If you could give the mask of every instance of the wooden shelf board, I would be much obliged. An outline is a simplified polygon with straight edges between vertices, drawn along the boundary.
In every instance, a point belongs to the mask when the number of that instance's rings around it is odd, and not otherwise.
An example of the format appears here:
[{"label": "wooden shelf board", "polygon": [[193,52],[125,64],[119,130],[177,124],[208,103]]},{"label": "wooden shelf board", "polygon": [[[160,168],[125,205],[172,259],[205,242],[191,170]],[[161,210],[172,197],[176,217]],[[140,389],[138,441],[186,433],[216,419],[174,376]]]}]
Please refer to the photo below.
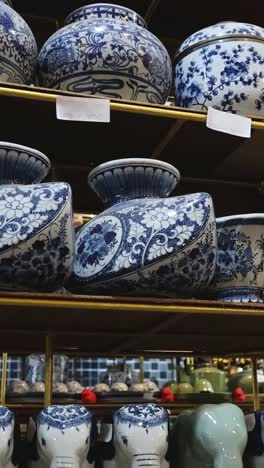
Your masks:
[{"label": "wooden shelf board", "polygon": [[55,351],[112,355],[129,353],[134,355],[158,353],[164,351],[173,354],[178,353],[190,353],[216,355],[229,355],[238,354],[263,356],[263,343],[264,307],[260,305],[244,305],[192,300],[174,300],[164,299],[58,295],[0,292],[0,322],[1,350],[13,352],[25,351],[29,349],[44,350],[46,333],[52,333]]}]

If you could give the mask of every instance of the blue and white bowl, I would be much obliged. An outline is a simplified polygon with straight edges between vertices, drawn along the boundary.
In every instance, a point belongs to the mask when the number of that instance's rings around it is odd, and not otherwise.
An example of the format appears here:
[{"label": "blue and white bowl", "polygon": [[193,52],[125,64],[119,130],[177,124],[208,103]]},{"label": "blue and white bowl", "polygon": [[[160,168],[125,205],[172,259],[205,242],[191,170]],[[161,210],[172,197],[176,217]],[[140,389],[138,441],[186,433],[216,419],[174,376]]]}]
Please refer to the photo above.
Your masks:
[{"label": "blue and white bowl", "polygon": [[217,262],[215,275],[212,281],[211,288],[214,299],[232,302],[264,302],[264,214],[246,214],[244,215],[229,216],[217,219],[217,231],[218,241]]},{"label": "blue and white bowl", "polygon": [[151,33],[147,30],[144,20],[132,10],[112,4],[99,3],[92,5],[85,6],[73,12],[66,20],[66,25],[49,38],[41,50],[38,58],[39,81],[42,86],[81,93],[94,94],[129,100],[162,104],[166,102],[170,90],[172,79],[172,70],[170,58],[163,44]]},{"label": "blue and white bowl", "polygon": [[207,111],[209,106],[224,111],[241,114],[264,115],[264,28],[250,24],[227,21],[205,28],[192,35],[183,42],[176,56],[175,79],[175,89],[177,105],[184,107]]},{"label": "blue and white bowl", "polygon": [[37,291],[55,291],[62,287],[65,280],[71,275],[73,263],[73,245],[74,241],[71,196],[71,190],[68,184],[62,182],[58,183],[39,183],[47,174],[51,165],[49,159],[42,153],[31,148],[6,142],[0,142],[0,288]]},{"label": "blue and white bowl", "polygon": [[106,210],[86,225],[78,232],[75,245],[75,253],[74,274],[68,287],[73,292],[82,293],[97,292],[127,294],[178,296],[191,294],[204,288],[208,285],[214,273],[216,257],[216,230],[213,204],[210,195],[206,193],[199,193],[175,197],[169,197],[180,177],[178,170],[168,163],[151,159],[132,158],[108,162],[97,167],[89,174],[89,183],[103,201]]},{"label": "blue and white bowl", "polygon": [[8,0],[2,0],[0,3],[0,61],[1,65],[0,70],[0,81],[21,84],[32,84],[35,79],[38,51],[35,39],[31,30],[23,18],[11,8],[11,2]]}]

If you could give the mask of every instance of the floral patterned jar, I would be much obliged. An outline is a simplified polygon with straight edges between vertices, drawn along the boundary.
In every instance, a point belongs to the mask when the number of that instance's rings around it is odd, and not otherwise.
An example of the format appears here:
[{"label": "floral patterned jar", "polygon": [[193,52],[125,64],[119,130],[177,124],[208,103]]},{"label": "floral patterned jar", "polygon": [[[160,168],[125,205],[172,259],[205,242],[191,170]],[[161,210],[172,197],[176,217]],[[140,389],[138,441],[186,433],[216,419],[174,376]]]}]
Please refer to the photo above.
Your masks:
[{"label": "floral patterned jar", "polygon": [[140,16],[130,9],[106,3],[100,3],[84,6],[73,12],[66,20],[66,26],[55,33],[44,45],[39,56],[39,81],[42,86],[81,93],[94,94],[129,100],[162,104],[166,102],[171,87],[172,77],[172,70],[170,58],[163,44],[151,33],[147,30],[145,22]]},{"label": "floral patterned jar", "polygon": [[11,4],[10,0],[0,0],[0,61],[1,65],[0,70],[0,81],[6,82],[10,82],[18,84],[32,84],[35,79],[38,51],[36,41],[30,28],[21,16],[11,8]]},{"label": "floral patterned jar", "polygon": [[0,142],[0,289],[54,292],[63,286],[64,282],[71,274],[73,262],[73,246],[74,240],[71,189],[67,183],[62,182],[40,183],[47,175],[51,167],[51,163],[47,156],[35,149],[8,142]]},{"label": "floral patterned jar", "polygon": [[68,287],[71,291],[80,293],[101,292],[124,294],[131,294],[179,296],[192,293],[207,286],[214,274],[216,251],[216,227],[212,199],[206,192],[167,198],[176,186],[180,176],[178,170],[169,164],[158,160],[130,158],[113,161],[103,164],[94,169],[89,176],[89,182],[91,186],[101,198],[107,210],[87,224],[78,232],[75,245],[75,254],[74,275]]},{"label": "floral patterned jar", "polygon": [[218,247],[216,272],[210,287],[215,299],[232,302],[264,302],[264,214],[245,214],[225,217],[217,219]]},{"label": "floral patterned jar", "polygon": [[175,90],[177,104],[182,107],[191,107],[197,110],[207,110],[210,105],[219,110],[241,114],[264,115],[264,28],[246,23],[227,21],[208,27],[197,32],[183,42],[176,56],[175,81]]}]

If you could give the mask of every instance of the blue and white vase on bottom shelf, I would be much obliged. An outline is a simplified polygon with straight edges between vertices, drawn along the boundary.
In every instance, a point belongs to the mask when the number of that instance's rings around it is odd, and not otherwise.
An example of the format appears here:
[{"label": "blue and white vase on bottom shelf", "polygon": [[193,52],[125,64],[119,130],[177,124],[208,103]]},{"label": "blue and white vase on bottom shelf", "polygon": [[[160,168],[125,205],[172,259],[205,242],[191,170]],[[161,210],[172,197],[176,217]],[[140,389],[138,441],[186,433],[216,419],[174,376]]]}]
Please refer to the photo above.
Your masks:
[{"label": "blue and white vase on bottom shelf", "polygon": [[76,238],[74,272],[68,287],[74,293],[105,293],[151,295],[178,296],[191,294],[204,288],[208,285],[215,271],[216,251],[216,226],[212,199],[206,192],[168,198],[175,187],[180,177],[178,170],[168,163],[156,160],[131,158],[112,161],[98,166],[89,174],[89,183],[102,200],[107,209],[80,230]]},{"label": "blue and white vase on bottom shelf", "polygon": [[71,188],[67,183],[39,183],[48,173],[51,165],[49,160],[45,155],[34,149],[6,142],[0,142],[0,289],[54,292],[59,289],[72,272],[74,235],[72,215]]},{"label": "blue and white vase on bottom shelf", "polygon": [[217,219],[218,249],[216,271],[210,287],[212,293],[212,297],[216,299],[231,302],[264,302],[264,214],[253,214],[235,215]]}]

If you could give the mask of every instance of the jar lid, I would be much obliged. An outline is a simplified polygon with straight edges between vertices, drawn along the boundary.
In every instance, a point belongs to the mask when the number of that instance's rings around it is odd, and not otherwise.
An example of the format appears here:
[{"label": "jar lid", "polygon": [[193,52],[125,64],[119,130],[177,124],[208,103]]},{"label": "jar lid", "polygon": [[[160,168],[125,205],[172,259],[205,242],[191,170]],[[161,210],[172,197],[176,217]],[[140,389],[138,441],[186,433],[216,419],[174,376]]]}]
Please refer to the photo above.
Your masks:
[{"label": "jar lid", "polygon": [[251,24],[247,23],[243,23],[232,21],[224,21],[211,26],[207,27],[196,32],[187,38],[181,45],[178,51],[178,54],[192,47],[213,39],[219,38],[223,39],[224,38],[241,36],[245,36],[254,38],[264,39],[264,28]]}]

